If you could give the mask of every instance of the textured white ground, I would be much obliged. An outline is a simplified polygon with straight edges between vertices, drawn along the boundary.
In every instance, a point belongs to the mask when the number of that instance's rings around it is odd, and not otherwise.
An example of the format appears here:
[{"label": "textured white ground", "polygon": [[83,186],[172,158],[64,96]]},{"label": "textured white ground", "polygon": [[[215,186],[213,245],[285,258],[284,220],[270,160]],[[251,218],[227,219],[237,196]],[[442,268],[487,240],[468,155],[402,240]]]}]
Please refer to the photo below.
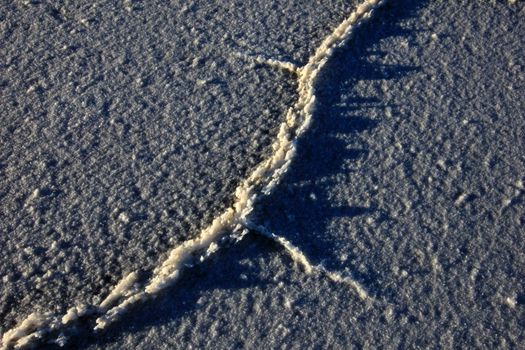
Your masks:
[{"label": "textured white ground", "polygon": [[[299,140],[297,155],[282,183],[256,207],[256,221],[295,244],[314,262],[354,277],[376,301],[364,303],[352,288],[317,275],[305,275],[274,242],[251,234],[237,245],[219,250],[210,260],[185,272],[178,283],[159,298],[139,305],[104,333],[93,334],[86,325],[67,343],[73,347],[97,348],[248,347],[442,347],[519,348],[524,342],[525,321],[525,155],[525,12],[523,2],[487,1],[389,1],[325,67],[318,83],[317,105],[311,129]],[[287,72],[249,63],[237,54],[259,55],[303,65],[322,40],[359,2],[322,1],[318,3],[249,1],[212,4],[206,2],[20,1],[1,3],[1,29],[0,246],[0,335],[33,311],[63,312],[76,304],[101,300],[127,271],[151,270],[172,246],[194,236],[231,202],[233,190],[265,156],[288,107],[295,102],[295,79]]]}]

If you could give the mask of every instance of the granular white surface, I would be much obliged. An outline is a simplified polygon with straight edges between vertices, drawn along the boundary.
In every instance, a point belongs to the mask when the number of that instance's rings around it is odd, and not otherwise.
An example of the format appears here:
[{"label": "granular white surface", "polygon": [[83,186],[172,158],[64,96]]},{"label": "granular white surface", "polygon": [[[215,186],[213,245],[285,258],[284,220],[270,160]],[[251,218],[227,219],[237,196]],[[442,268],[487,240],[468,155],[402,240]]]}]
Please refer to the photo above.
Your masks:
[{"label": "granular white surface", "polygon": [[[379,302],[367,305],[347,286],[304,274],[271,242],[251,237],[184,274],[182,281],[160,298],[138,307],[106,333],[78,338],[72,345],[92,348],[253,347],[448,347],[516,348],[523,343],[525,292],[524,217],[525,145],[523,40],[525,36],[523,3],[419,1],[390,1],[328,64],[319,83],[318,105],[311,130],[299,141],[297,157],[281,185],[256,208],[259,222],[299,247],[313,261],[354,276]],[[293,81],[284,73],[237,59],[235,51],[302,63],[327,33],[351,10],[353,5],[324,1],[323,5],[245,2],[228,6],[195,2],[190,6],[132,2],[114,3],[15,3],[3,5],[1,98],[7,112],[2,113],[0,243],[7,253],[0,257],[2,332],[36,308],[62,310],[77,302],[103,296],[126,271],[152,268],[172,245],[193,235],[227,205],[234,187],[265,154],[285,111],[295,100]]]}]

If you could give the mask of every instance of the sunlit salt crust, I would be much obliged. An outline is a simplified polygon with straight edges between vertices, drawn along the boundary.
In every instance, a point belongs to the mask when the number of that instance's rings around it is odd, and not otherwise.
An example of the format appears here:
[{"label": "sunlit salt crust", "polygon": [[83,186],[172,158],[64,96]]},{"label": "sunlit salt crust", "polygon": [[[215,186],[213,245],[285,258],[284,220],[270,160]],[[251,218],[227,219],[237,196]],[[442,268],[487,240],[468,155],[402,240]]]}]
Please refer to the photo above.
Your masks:
[{"label": "sunlit salt crust", "polygon": [[236,188],[234,204],[220,215],[194,239],[187,241],[173,249],[167,258],[154,270],[152,278],[144,284],[138,283],[138,272],[132,272],[119,282],[100,305],[84,305],[72,307],[64,315],[32,313],[16,327],[6,332],[2,338],[2,349],[29,347],[48,340],[63,345],[65,340],[60,335],[58,340],[48,339],[49,334],[59,333],[68,329],[85,317],[97,316],[95,330],[102,330],[119,318],[135,304],[153,298],[176,281],[185,267],[194,265],[197,257],[204,258],[214,253],[217,249],[217,241],[228,234],[251,230],[271,239],[283,247],[293,260],[303,267],[306,273],[321,273],[333,281],[348,284],[362,300],[373,300],[359,283],[350,277],[331,272],[320,266],[312,265],[300,249],[284,238],[279,236],[252,222],[250,216],[255,204],[260,196],[270,193],[288,169],[296,153],[296,141],[308,128],[311,122],[315,106],[315,83],[320,72],[337,48],[345,45],[355,29],[370,18],[374,10],[383,4],[384,0],[365,0],[330,34],[326,37],[304,66],[299,67],[289,62],[240,54],[241,57],[276,68],[288,71],[295,75],[298,83],[298,99],[294,106],[290,107],[272,146],[272,155],[257,166],[248,178]]}]

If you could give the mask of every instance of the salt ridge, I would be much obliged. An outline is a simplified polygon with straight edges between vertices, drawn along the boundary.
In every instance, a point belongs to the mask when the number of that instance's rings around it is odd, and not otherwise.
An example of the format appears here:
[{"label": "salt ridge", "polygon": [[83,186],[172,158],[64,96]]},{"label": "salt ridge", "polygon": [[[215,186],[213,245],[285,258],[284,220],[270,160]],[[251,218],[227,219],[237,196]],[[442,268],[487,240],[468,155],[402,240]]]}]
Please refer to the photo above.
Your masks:
[{"label": "salt ridge", "polygon": [[[296,141],[308,128],[311,123],[315,106],[315,82],[321,70],[337,48],[345,45],[355,29],[370,18],[374,10],[383,4],[386,0],[365,0],[330,34],[323,41],[304,66],[298,67],[292,63],[260,57],[245,57],[258,63],[289,71],[295,74],[298,82],[298,100],[287,112],[285,120],[281,125],[276,139],[272,145],[272,155],[258,165],[248,178],[236,188],[234,204],[220,215],[194,239],[189,240],[174,248],[166,259],[153,271],[153,275],[145,285],[138,282],[138,272],[133,272],[120,281],[100,305],[84,305],[72,307],[62,316],[49,313],[34,313],[30,315],[16,327],[6,332],[2,337],[2,349],[25,348],[47,340],[62,345],[64,341],[63,333],[86,317],[97,317],[95,330],[100,331],[118,319],[135,304],[151,299],[170,286],[178,279],[183,269],[204,259],[215,251],[219,240],[229,234],[240,234],[241,238],[249,230],[253,230],[271,239],[284,248],[293,260],[301,265],[307,273],[318,272],[324,274],[333,281],[345,283],[351,286],[363,300],[372,300],[365,289],[351,277],[328,271],[324,267],[312,265],[304,254],[287,240],[270,232],[263,227],[255,224],[250,220],[250,215],[258,198],[271,192],[279,182],[289,166],[296,153]],[[59,334],[57,340],[49,339],[53,334]]]}]

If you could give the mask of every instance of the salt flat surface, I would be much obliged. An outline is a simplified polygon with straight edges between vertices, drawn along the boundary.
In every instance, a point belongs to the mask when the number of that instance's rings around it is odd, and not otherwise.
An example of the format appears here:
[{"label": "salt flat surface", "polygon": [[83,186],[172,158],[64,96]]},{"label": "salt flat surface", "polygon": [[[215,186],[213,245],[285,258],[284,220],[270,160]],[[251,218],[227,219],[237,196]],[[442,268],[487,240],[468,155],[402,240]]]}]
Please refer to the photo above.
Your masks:
[{"label": "salt flat surface", "polygon": [[[300,248],[313,262],[350,275],[372,295],[375,302],[362,301],[351,287],[314,275],[307,275],[268,239],[250,235],[234,247],[219,250],[212,259],[184,273],[181,281],[160,298],[138,306],[105,333],[80,336],[70,345],[93,348],[248,347],[518,347],[523,341],[525,292],[524,219],[525,121],[524,112],[523,4],[503,2],[421,2],[407,0],[387,3],[326,66],[318,84],[318,100],[311,129],[300,139],[297,155],[280,185],[256,207],[256,221]],[[294,102],[294,81],[286,73],[228,58],[234,50],[302,63],[322,39],[353,7],[327,2],[322,11],[312,5],[275,5],[286,14],[263,4],[237,5],[234,12],[224,7],[199,4],[162,11],[132,2],[133,8],[98,7],[115,11],[91,35],[77,34],[83,48],[114,44],[115,57],[129,45],[131,68],[118,80],[104,64],[103,54],[72,53],[73,59],[88,60],[77,76],[42,79],[48,73],[73,70],[59,54],[47,61],[29,62],[30,52],[46,52],[54,40],[28,41],[25,56],[13,46],[2,76],[2,105],[14,104],[3,117],[2,142],[2,243],[8,252],[1,262],[4,330],[36,307],[59,310],[105,293],[126,271],[153,266],[171,246],[197,232],[226,205],[236,184],[265,154],[287,107]],[[188,28],[178,31],[167,23],[183,17],[203,34],[197,51]],[[189,68],[167,74],[175,65],[158,63],[174,59],[186,51]],[[63,21],[64,37],[54,26],[45,36],[71,41],[69,22]],[[54,13],[43,3],[17,9]],[[161,59],[147,56],[152,42],[162,49]],[[73,13],[96,14],[97,8],[79,6]],[[222,90],[198,77],[227,82]],[[117,129],[109,121],[120,116],[127,128]],[[134,76],[154,75],[144,87]],[[28,24],[40,17],[21,12]],[[80,93],[66,84],[79,80]],[[117,32],[109,22],[122,19]],[[34,74],[37,87],[25,86]],[[223,36],[237,35],[235,46]],[[102,107],[107,98],[118,107]],[[43,86],[41,80],[58,82]],[[141,194],[153,186],[153,194]],[[166,170],[162,179],[155,172]],[[50,249],[58,241],[56,254]]]},{"label": "salt flat surface", "polygon": [[[349,10],[350,4],[324,3],[321,15],[318,6],[286,2],[267,4],[228,3],[212,5],[205,1],[181,4],[174,2],[20,2],[2,4],[2,105],[1,192],[1,273],[0,333],[13,326],[15,321],[35,311],[52,311],[62,313],[69,307],[102,299],[121,277],[130,271],[151,269],[172,246],[193,236],[232,201],[232,192],[248,171],[267,154],[281,117],[294,99],[294,83],[282,72],[255,65],[239,56],[269,53],[274,57],[304,60],[329,29],[338,23]],[[309,45],[297,42],[294,36],[311,40]],[[296,14],[291,18],[281,15],[289,12]]]}]

